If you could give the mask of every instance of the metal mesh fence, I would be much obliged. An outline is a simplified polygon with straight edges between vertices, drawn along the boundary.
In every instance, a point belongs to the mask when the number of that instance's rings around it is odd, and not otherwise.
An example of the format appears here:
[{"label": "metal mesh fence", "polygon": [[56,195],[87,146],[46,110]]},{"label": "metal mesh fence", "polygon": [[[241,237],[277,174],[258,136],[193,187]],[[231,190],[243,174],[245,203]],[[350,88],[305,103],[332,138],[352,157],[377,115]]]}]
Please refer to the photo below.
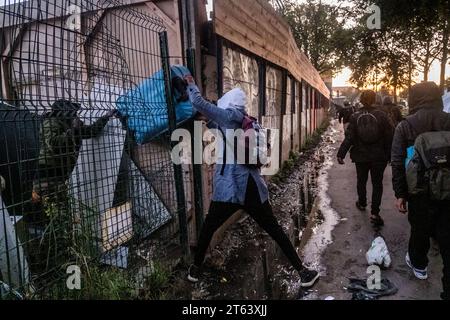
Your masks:
[{"label": "metal mesh fence", "polygon": [[[163,22],[125,1],[38,0],[20,1],[7,0],[0,3],[0,173],[2,185],[0,196],[0,296],[12,289],[23,295],[46,296],[52,290],[61,291],[68,266],[106,265],[124,269],[139,268],[149,260],[150,245],[143,246],[143,239],[147,239],[157,231],[158,241],[179,244],[176,213],[186,209],[177,197],[176,184],[189,185],[189,176],[178,182],[170,156],[168,104],[166,100],[168,79],[167,66],[171,59],[160,50],[168,43]],[[158,128],[151,133],[141,133],[149,128]]]}]

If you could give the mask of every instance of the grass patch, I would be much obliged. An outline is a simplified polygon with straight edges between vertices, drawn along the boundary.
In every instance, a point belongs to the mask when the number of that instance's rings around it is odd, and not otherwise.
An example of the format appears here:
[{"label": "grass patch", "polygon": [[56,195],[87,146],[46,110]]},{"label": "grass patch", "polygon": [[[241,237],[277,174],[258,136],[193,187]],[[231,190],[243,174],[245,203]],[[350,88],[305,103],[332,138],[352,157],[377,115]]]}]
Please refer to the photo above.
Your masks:
[{"label": "grass patch", "polygon": [[[74,203],[73,199],[67,199],[67,204],[63,202],[50,202],[46,209],[46,215],[49,221],[38,247],[42,253],[40,257],[42,261],[42,270],[38,277],[34,279],[33,284],[37,290],[31,290],[26,296],[32,299],[67,300],[125,300],[148,299],[156,300],[165,299],[167,290],[171,277],[170,270],[159,263],[149,262],[148,266],[141,267],[128,265],[126,270],[108,266],[101,266],[100,259],[102,252],[98,237],[99,233],[97,219],[99,215],[98,211],[84,206],[78,203]],[[79,271],[80,288],[68,289],[67,281],[74,283],[74,274],[66,273],[68,266],[77,266]]]},{"label": "grass patch", "polygon": [[132,277],[126,271],[114,268],[103,268],[95,266],[88,269],[82,268],[81,270],[81,276],[80,289],[76,289],[70,290],[67,286],[65,280],[59,280],[52,285],[43,297],[44,299],[59,300],[128,300],[137,299],[138,296],[135,283]]},{"label": "grass patch", "polygon": [[59,280],[54,284],[43,298],[54,300],[164,300],[169,298],[168,289],[171,281],[172,275],[169,269],[158,263],[153,263],[149,266],[138,270],[123,270],[115,268],[94,266],[88,269],[84,268],[81,269],[81,285],[79,290],[76,289],[72,290],[68,289],[65,281]]},{"label": "grass patch", "polygon": [[149,268],[150,272],[144,278],[144,282],[143,287],[140,291],[139,296],[140,299],[149,300],[164,300],[169,298],[167,292],[172,276],[172,275],[168,268],[159,263],[152,263]]}]

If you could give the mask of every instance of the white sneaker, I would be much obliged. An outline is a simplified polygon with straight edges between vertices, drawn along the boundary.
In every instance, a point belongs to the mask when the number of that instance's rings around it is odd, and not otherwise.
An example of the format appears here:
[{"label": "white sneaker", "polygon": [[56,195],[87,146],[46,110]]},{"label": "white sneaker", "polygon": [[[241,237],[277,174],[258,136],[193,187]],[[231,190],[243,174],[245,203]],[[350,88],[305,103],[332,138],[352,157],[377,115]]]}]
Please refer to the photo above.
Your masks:
[{"label": "white sneaker", "polygon": [[190,282],[195,283],[197,283],[199,280],[200,271],[198,267],[194,265],[191,265],[189,268],[187,278]]},{"label": "white sneaker", "polygon": [[426,268],[423,270],[415,268],[412,264],[410,258],[409,253],[407,253],[406,258],[406,264],[413,270],[414,276],[418,279],[423,280],[427,280],[428,278],[427,268]]}]

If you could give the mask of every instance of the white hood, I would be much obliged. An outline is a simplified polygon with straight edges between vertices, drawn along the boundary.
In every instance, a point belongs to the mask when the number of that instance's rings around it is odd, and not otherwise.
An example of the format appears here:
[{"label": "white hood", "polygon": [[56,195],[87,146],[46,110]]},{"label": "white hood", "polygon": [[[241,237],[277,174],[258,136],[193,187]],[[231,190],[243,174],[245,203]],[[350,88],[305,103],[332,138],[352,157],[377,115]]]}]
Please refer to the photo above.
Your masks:
[{"label": "white hood", "polygon": [[235,88],[225,94],[218,102],[218,107],[222,109],[237,109],[243,112],[246,112],[247,100],[247,96],[245,92],[241,89],[239,88]]}]

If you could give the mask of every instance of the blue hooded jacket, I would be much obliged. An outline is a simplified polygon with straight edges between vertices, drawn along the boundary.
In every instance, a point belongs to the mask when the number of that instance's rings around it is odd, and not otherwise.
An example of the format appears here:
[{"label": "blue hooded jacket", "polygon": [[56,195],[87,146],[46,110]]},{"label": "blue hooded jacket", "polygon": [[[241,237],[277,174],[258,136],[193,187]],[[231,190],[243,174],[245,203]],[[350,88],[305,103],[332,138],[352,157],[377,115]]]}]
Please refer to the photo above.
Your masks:
[{"label": "blue hooded jacket", "polygon": [[[269,198],[267,186],[261,175],[260,169],[250,168],[246,165],[234,163],[230,164],[228,160],[226,164],[217,164],[214,179],[214,188],[213,201],[230,203],[244,205],[246,196],[247,185],[250,175],[254,180],[258,189],[261,203],[267,202]],[[225,134],[229,128],[233,130],[241,128],[245,113],[245,106],[236,106],[233,108],[220,108],[204,99],[201,95],[197,85],[191,84],[188,89],[190,100],[196,110],[213,122],[209,127],[218,129]],[[223,154],[223,150],[218,150],[219,154]]]}]

